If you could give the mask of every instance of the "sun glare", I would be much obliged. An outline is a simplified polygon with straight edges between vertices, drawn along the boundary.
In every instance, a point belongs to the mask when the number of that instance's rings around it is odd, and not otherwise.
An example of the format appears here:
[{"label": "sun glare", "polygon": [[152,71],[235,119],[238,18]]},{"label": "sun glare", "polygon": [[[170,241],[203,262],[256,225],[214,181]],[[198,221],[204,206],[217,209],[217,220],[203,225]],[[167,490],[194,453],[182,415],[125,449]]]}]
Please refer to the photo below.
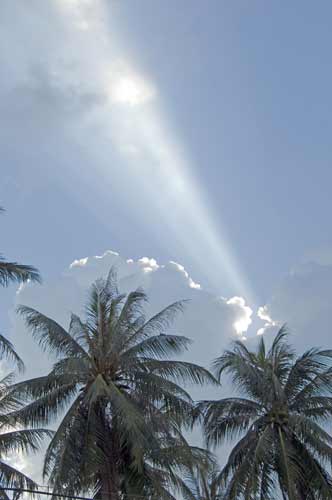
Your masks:
[{"label": "sun glare", "polygon": [[126,103],[133,105],[139,103],[142,98],[142,94],[141,90],[134,80],[129,79],[125,78],[120,80],[116,86],[114,90],[114,97],[116,101]]},{"label": "sun glare", "polygon": [[111,82],[110,89],[110,96],[113,102],[125,104],[132,106],[135,106],[143,103],[150,99],[154,94],[153,89],[148,85],[141,79],[135,76],[123,76]]},{"label": "sun glare", "polygon": [[[252,304],[256,303],[253,293],[229,243],[225,229],[221,227],[220,220],[216,223],[209,207],[209,200],[205,198],[199,182],[193,172],[192,160],[180,140],[174,122],[168,123],[163,101],[155,86],[126,55],[126,51],[118,40],[116,34],[110,32],[104,21],[107,17],[102,10],[102,2],[97,2],[91,10],[79,9],[79,22],[88,23],[90,28],[79,35],[89,49],[89,61],[86,57],[80,62],[81,82],[89,82],[88,93],[99,94],[107,97],[107,105],[98,109],[98,122],[103,124],[102,129],[122,158],[123,164],[145,194],[144,203],[147,213],[157,214],[176,241],[185,252],[182,258],[189,257],[198,265],[210,285],[219,291],[221,285],[228,286],[231,294],[239,294]],[[113,169],[111,178],[107,152],[96,143],[96,148],[90,153],[95,155],[95,165],[100,171],[102,179],[100,189],[109,182],[120,187],[126,178],[126,172]],[[239,334],[247,330],[250,322],[247,317],[233,326]],[[66,10],[67,19],[72,23],[78,21],[73,11]],[[91,23],[91,14],[99,22]],[[128,200],[129,206],[132,200]]]}]

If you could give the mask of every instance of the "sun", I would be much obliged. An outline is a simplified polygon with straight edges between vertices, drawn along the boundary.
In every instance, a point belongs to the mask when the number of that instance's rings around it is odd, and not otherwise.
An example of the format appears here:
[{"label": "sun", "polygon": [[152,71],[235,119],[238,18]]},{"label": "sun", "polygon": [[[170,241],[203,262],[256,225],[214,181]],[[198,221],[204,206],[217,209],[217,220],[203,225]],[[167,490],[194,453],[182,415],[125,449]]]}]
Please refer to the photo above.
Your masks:
[{"label": "sun", "polygon": [[133,105],[137,104],[141,101],[142,95],[142,91],[134,80],[129,78],[122,78],[118,83],[114,91],[114,95],[115,99],[119,102],[127,103]]},{"label": "sun", "polygon": [[128,76],[122,76],[115,79],[111,82],[110,95],[112,101],[117,103],[124,104],[132,106],[136,106],[144,103],[149,100],[155,94],[151,86],[147,84],[144,80],[134,75]]}]

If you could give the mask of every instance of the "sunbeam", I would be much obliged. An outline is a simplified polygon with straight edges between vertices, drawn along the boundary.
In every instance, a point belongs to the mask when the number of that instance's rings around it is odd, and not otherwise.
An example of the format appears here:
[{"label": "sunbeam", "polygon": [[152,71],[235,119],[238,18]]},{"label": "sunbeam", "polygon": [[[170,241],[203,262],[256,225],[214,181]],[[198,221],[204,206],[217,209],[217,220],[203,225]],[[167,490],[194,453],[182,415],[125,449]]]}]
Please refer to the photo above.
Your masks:
[{"label": "sunbeam", "polygon": [[111,33],[105,21],[106,15],[103,2],[86,0],[81,3],[74,0],[58,0],[59,10],[74,31],[74,35],[88,47],[89,61],[81,59],[75,70],[80,72],[80,77],[86,88],[104,96],[106,104],[96,110],[93,118],[99,125],[99,130],[103,130],[105,146],[108,137],[126,166],[126,171],[117,172],[101,158],[100,148],[96,148],[94,161],[101,185],[116,180],[121,186],[121,180],[124,184],[129,176],[134,177],[134,183],[144,195],[144,199],[138,201],[146,205],[147,210],[154,212],[163,227],[168,227],[178,243],[208,278],[210,284],[218,289],[227,283],[235,294],[243,296],[250,304],[255,304],[255,296],[228,240],[225,228],[220,230],[220,223],[216,224],[215,219],[203,189],[198,183],[193,175],[192,162],[173,126],[168,123],[167,114],[163,109],[162,100],[155,85],[126,55],[126,48],[120,46],[116,33]]}]

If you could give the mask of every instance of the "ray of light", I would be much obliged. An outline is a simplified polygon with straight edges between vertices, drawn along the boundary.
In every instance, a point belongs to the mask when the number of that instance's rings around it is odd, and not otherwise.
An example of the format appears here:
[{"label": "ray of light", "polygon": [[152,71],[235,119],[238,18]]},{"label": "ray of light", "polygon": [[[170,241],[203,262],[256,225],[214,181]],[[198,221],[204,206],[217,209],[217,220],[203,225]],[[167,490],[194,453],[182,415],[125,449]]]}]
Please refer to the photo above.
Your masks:
[{"label": "ray of light", "polygon": [[[197,183],[192,173],[191,160],[167,122],[167,115],[162,109],[161,99],[153,83],[146,78],[126,56],[124,48],[119,46],[115,34],[111,33],[103,20],[107,17],[103,11],[103,1],[83,0],[83,3],[73,0],[58,0],[62,15],[80,32],[79,36],[91,41],[86,59],[80,61],[80,70],[82,79],[93,80],[93,85],[106,99],[106,106],[98,110],[96,119],[105,133],[110,139],[127,165],[127,171],[123,176],[134,176],[137,184],[145,194],[143,200],[148,210],[157,212],[162,222],[157,232],[162,233],[162,225],[169,226],[175,238],[191,258],[197,262],[197,266],[209,276],[210,282],[220,289],[222,285],[221,280],[225,279],[233,286],[236,293],[244,296],[253,303],[255,299],[254,294],[230,247],[225,230],[220,230],[220,223],[216,224],[203,190]],[[96,154],[96,168],[100,168],[101,183],[107,182],[108,178],[113,175],[112,167],[106,164],[99,150]]]}]

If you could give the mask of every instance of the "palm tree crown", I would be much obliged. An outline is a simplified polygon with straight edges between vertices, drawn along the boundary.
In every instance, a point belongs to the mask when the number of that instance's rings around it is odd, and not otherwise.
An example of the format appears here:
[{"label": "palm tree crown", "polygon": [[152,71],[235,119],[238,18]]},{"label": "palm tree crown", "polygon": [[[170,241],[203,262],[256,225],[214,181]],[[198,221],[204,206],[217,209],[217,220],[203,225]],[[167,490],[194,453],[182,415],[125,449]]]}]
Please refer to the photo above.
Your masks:
[{"label": "palm tree crown", "polygon": [[[16,262],[11,262],[5,261],[3,257],[0,254],[0,286],[8,286],[11,282],[22,283],[29,281],[40,282],[40,275],[38,271],[35,267],[28,265],[19,264]],[[5,211],[0,206],[0,213]]]},{"label": "palm tree crown", "polygon": [[232,451],[225,466],[219,476],[219,482],[227,487],[225,499],[275,499],[278,487],[284,499],[332,499],[332,479],[329,471],[332,463],[332,437],[324,427],[332,415],[331,385],[332,381],[332,351],[312,349],[297,358],[287,342],[287,332],[283,326],[278,333],[269,350],[266,349],[264,338],[260,340],[257,350],[252,353],[243,342],[235,342],[233,349],[227,351],[215,361],[214,366],[219,379],[223,373],[229,373],[233,382],[240,392],[240,396],[213,401],[204,401],[199,405],[204,417],[204,428],[207,443],[217,446],[227,438],[242,437]]},{"label": "palm tree crown", "polygon": [[217,500],[213,497],[197,497],[196,492],[192,486],[194,483],[187,478],[192,479],[197,476],[206,477],[211,466],[214,462],[214,459],[208,451],[197,447],[190,446],[179,432],[178,436],[170,436],[164,437],[158,448],[147,448],[144,453],[143,464],[140,471],[135,473],[129,473],[125,479],[123,491],[124,493],[124,500],[128,498],[132,500],[142,500],[142,498],[147,498],[151,500],[177,500],[180,494],[184,500]]},{"label": "palm tree crown", "polygon": [[225,496],[219,480],[219,469],[216,462],[211,458],[205,469],[203,468],[192,470],[190,475],[186,481],[189,491],[184,497],[185,500],[221,500]]},{"label": "palm tree crown", "polygon": [[22,406],[22,402],[18,399],[11,388],[11,384],[14,376],[10,374],[0,380],[0,498],[9,500],[5,490],[7,487],[16,489],[16,499],[21,489],[28,489],[34,491],[38,490],[38,486],[33,480],[10,464],[7,456],[12,455],[16,456],[20,453],[35,452],[39,450],[43,438],[52,436],[52,432],[46,429],[39,428],[27,429],[17,427],[18,419],[14,416]]},{"label": "palm tree crown", "polygon": [[[40,282],[41,280],[38,270],[32,266],[19,264],[15,262],[6,262],[0,254],[0,286],[7,287],[11,282],[22,283],[29,281]],[[20,371],[23,371],[24,366],[23,362],[18,355],[10,341],[0,334],[0,354],[1,360],[4,355],[8,359],[14,362]],[[0,213],[5,210],[0,206]]]},{"label": "palm tree crown", "polygon": [[[15,396],[11,389],[10,384],[13,380],[13,375],[9,374],[0,380],[0,488],[10,487],[19,490],[26,488],[33,490],[37,490],[37,486],[34,481],[11,465],[6,460],[6,456],[10,454],[30,451],[34,452],[38,450],[43,437],[52,435],[50,431],[43,429],[24,429],[16,427],[18,420],[11,415],[16,412],[22,405],[20,399]],[[7,286],[10,282],[23,283],[29,280],[40,282],[40,276],[36,268],[28,265],[24,265],[13,262],[7,262],[0,255],[0,286]],[[24,370],[24,363],[15,350],[11,342],[2,335],[0,335],[0,360],[6,359],[14,363],[20,372]],[[5,499],[9,498],[4,490],[0,490],[0,497]],[[0,212],[5,211],[0,206]]]},{"label": "palm tree crown", "polygon": [[93,490],[107,499],[118,499],[128,478],[128,470],[137,475],[143,467],[149,465],[156,450],[165,449],[173,438],[189,449],[181,434],[182,425],[189,423],[193,408],[191,397],[174,379],[194,383],[215,382],[213,376],[202,367],[179,360],[169,360],[170,356],[179,354],[188,346],[189,340],[184,337],[165,333],[174,316],[184,306],[180,302],[170,305],[147,321],[144,316],[143,307],[147,296],[139,289],[126,295],[119,294],[115,274],[112,269],[107,279],[97,281],[91,288],[84,322],[73,313],[68,332],[54,321],[33,309],[22,306],[18,309],[35,337],[44,348],[57,356],[58,360],[50,373],[46,376],[16,384],[17,393],[33,399],[20,414],[20,419],[37,426],[41,422],[47,423],[65,409],[66,411],[46,453],[44,470],[55,490],[73,493]]}]

